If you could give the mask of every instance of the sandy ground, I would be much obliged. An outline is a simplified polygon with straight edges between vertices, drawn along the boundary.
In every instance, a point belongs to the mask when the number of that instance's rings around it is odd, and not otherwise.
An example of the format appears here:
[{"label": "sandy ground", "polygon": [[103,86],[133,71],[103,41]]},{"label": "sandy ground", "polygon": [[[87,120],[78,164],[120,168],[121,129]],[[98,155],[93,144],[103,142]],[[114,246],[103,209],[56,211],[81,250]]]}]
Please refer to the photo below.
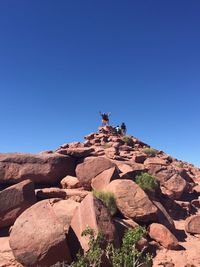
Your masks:
[{"label": "sandy ground", "polygon": [[176,227],[180,246],[180,250],[176,251],[164,249],[164,248],[158,251],[156,257],[154,258],[154,262],[153,267],[200,267],[200,236],[195,236],[185,233],[184,228],[184,220],[180,220],[178,221],[174,221]]}]

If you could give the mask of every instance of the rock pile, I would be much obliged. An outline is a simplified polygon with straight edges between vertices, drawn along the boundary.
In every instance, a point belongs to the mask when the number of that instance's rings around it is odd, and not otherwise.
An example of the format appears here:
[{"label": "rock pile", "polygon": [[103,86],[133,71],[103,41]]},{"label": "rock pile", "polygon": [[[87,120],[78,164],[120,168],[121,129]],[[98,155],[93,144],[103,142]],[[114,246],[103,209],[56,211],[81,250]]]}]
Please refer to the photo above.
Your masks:
[{"label": "rock pile", "polygon": [[[54,151],[45,151],[38,154],[0,154],[0,267],[21,266],[34,267],[38,266],[47,267],[59,262],[65,261],[69,263],[74,259],[76,251],[80,250],[86,251],[88,247],[88,238],[81,236],[81,232],[88,226],[97,232],[103,232],[107,239],[115,244],[119,244],[125,228],[132,228],[139,224],[146,226],[149,234],[147,242],[150,250],[156,247],[156,253],[163,249],[170,250],[181,250],[180,242],[183,240],[176,226],[176,220],[184,220],[185,224],[184,235],[195,235],[200,234],[200,216],[199,212],[200,204],[199,198],[200,192],[200,169],[195,167],[191,164],[178,160],[161,151],[156,150],[134,137],[116,135],[114,128],[110,126],[99,127],[99,132],[88,135],[83,143],[77,142],[63,145]],[[117,212],[113,217],[104,204],[92,194],[92,190],[112,192],[116,198]],[[136,182],[136,177],[144,172],[154,176],[159,187],[152,192],[141,188]],[[166,266],[161,262],[156,261],[153,266]],[[176,262],[172,262],[173,266],[179,267]],[[185,264],[192,264],[192,262],[185,262]]]}]

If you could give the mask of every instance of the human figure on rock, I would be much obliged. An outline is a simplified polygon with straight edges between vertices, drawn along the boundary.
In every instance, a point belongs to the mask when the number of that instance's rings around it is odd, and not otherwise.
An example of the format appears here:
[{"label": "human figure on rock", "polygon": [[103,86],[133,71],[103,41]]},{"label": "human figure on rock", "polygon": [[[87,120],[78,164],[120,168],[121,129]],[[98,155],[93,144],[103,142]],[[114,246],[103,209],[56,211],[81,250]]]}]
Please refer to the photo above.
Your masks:
[{"label": "human figure on rock", "polygon": [[116,133],[117,135],[121,135],[121,129],[118,124],[115,128]]},{"label": "human figure on rock", "polygon": [[121,133],[124,137],[126,134],[127,129],[125,124],[124,121],[121,125]]},{"label": "human figure on rock", "polygon": [[111,112],[107,113],[103,113],[99,112],[102,118],[102,126],[110,125],[109,124],[109,117],[111,114]]}]

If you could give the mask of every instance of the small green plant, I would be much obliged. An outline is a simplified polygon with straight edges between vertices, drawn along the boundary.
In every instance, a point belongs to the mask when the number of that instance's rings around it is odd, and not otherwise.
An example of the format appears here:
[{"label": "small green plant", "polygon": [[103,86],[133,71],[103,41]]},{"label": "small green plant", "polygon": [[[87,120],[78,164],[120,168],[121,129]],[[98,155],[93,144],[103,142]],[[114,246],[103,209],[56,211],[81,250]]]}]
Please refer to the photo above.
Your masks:
[{"label": "small green plant", "polygon": [[158,187],[159,186],[157,180],[156,182],[156,178],[147,173],[143,173],[141,174],[136,176],[135,182],[145,191],[155,191]]},{"label": "small green plant", "polygon": [[105,144],[101,146],[105,149],[107,149],[112,147],[112,144],[109,143],[105,143]]},{"label": "small green plant", "polygon": [[111,243],[108,243],[106,247],[102,245],[105,244],[105,240],[104,236],[100,233],[95,237],[95,233],[92,229],[88,228],[81,234],[84,236],[89,236],[90,239],[88,244],[89,248],[87,252],[83,255],[77,254],[77,261],[72,263],[69,267],[97,267],[102,266],[102,256],[108,260],[113,267],[139,267],[143,263],[150,263],[152,260],[152,256],[145,252],[145,248],[140,252],[136,247],[137,243],[141,238],[146,236],[146,229],[140,226],[136,227],[137,228],[127,230],[123,238],[121,248],[116,249]]},{"label": "small green plant", "polygon": [[144,148],[143,151],[145,154],[151,157],[155,157],[157,153],[157,151],[155,149],[151,148]]},{"label": "small green plant", "polygon": [[94,190],[93,193],[93,195],[97,198],[101,200],[108,209],[109,210],[111,215],[114,215],[116,213],[117,209],[115,197],[113,193],[111,192],[98,191]]},{"label": "small green plant", "polygon": [[122,140],[126,145],[133,147],[134,146],[134,142],[131,136],[124,136],[123,135]]}]

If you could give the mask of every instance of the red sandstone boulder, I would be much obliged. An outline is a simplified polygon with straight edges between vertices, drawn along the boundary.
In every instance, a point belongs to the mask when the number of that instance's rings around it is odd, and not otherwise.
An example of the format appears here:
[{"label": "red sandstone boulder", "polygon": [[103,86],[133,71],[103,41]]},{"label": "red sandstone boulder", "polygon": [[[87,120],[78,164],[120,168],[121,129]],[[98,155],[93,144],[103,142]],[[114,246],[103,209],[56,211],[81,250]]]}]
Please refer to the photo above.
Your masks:
[{"label": "red sandstone boulder", "polygon": [[148,165],[148,172],[152,175],[156,177],[156,178],[160,183],[161,188],[162,192],[168,196],[173,199],[178,199],[182,196],[183,192],[187,189],[187,183],[180,175],[172,166],[168,166],[152,164],[150,165]]},{"label": "red sandstone boulder", "polygon": [[117,243],[117,237],[115,227],[112,221],[111,216],[108,210],[101,201],[96,198],[91,194],[89,194],[81,203],[79,207],[76,210],[72,219],[71,224],[71,228],[74,234],[75,234],[79,241],[83,250],[86,251],[88,250],[88,237],[82,236],[81,235],[82,232],[89,227],[89,228],[94,230],[96,236],[99,232],[103,233],[106,238],[107,241]]},{"label": "red sandstone boulder", "polygon": [[157,209],[150,200],[144,191],[134,182],[130,180],[122,179],[118,179],[120,180],[114,180],[103,190],[107,192],[111,192],[115,195],[117,207],[124,216],[132,219],[137,222],[146,222],[154,220],[157,216],[158,209],[157,211]]},{"label": "red sandstone boulder", "polygon": [[101,173],[94,178],[93,177],[91,185],[94,190],[102,190],[113,180],[120,178],[119,174],[119,170],[115,167],[113,167],[111,168],[106,170]]},{"label": "red sandstone boulder", "polygon": [[151,158],[147,158],[144,162],[145,167],[146,166],[154,164],[158,165],[162,165],[160,166],[165,165],[163,166],[167,165],[167,161],[158,157],[149,157]]},{"label": "red sandstone boulder", "polygon": [[26,209],[32,205],[36,202],[36,199],[34,189],[34,185],[30,180],[26,180],[24,181],[19,183],[15,185],[9,187],[0,192],[0,228],[3,227],[11,226],[15,221],[18,216]]},{"label": "red sandstone boulder", "polygon": [[48,188],[36,189],[35,192],[36,196],[38,200],[42,200],[54,198],[58,198],[65,199],[67,198],[67,194],[66,194],[65,190],[55,187],[52,187]]},{"label": "red sandstone boulder", "polygon": [[16,260],[24,266],[36,267],[39,266],[50,266],[59,261],[64,261],[71,262],[71,258],[70,253],[66,239],[66,235],[74,212],[78,204],[76,202],[69,200],[52,199],[50,200],[44,200],[34,205],[28,209],[18,217],[13,226],[10,236],[10,245]]},{"label": "red sandstone boulder", "polygon": [[92,154],[90,153],[94,152],[94,149],[93,148],[81,147],[77,147],[79,148],[66,148],[64,149],[62,148],[55,151],[60,154],[72,156],[72,157],[77,158],[87,157],[88,156]]},{"label": "red sandstone boulder", "polygon": [[95,157],[91,158],[86,158],[83,163],[78,164],[76,168],[76,175],[78,179],[83,186],[90,186],[92,178],[94,178],[98,175],[105,170],[106,170],[115,166],[115,164],[108,159],[104,157]]},{"label": "red sandstone boulder", "polygon": [[80,188],[81,186],[81,185],[78,179],[76,179],[78,178],[73,176],[67,175],[69,176],[64,177],[61,181],[60,183],[63,189],[67,189]]},{"label": "red sandstone boulder", "polygon": [[73,175],[75,167],[74,166],[74,160],[70,157],[61,155],[56,153],[48,154],[25,154],[10,153],[6,154],[0,154],[0,183],[12,184],[17,183],[26,179],[31,179],[35,183],[53,183],[57,182],[67,175]]},{"label": "red sandstone boulder", "polygon": [[186,219],[185,224],[185,229],[188,233],[195,234],[200,234],[200,215],[193,215],[195,216],[190,216],[190,217]]},{"label": "red sandstone boulder", "polygon": [[168,249],[177,249],[179,246],[178,240],[176,238],[164,225],[156,223],[152,223],[148,228],[149,236],[164,247]]}]

